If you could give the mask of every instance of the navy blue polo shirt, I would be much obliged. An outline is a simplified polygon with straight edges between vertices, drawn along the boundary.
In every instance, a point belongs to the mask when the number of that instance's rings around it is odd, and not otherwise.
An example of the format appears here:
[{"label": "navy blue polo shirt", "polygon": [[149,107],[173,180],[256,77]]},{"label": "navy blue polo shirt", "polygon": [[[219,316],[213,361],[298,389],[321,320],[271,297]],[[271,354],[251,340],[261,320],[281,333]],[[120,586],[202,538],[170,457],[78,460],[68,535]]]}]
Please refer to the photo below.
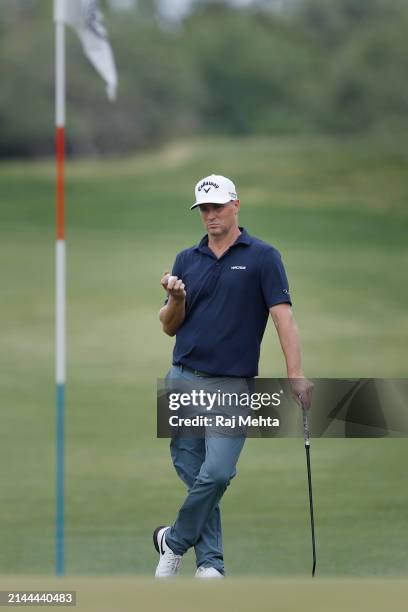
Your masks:
[{"label": "navy blue polo shirt", "polygon": [[184,281],[186,289],[186,316],[177,332],[172,362],[215,375],[226,376],[252,377],[257,375],[261,344],[271,306],[281,303],[291,303],[287,278],[279,251],[272,246],[248,234],[243,227],[241,233],[233,245],[218,259],[209,248],[207,235],[195,246],[182,251],[177,256],[171,273]]}]

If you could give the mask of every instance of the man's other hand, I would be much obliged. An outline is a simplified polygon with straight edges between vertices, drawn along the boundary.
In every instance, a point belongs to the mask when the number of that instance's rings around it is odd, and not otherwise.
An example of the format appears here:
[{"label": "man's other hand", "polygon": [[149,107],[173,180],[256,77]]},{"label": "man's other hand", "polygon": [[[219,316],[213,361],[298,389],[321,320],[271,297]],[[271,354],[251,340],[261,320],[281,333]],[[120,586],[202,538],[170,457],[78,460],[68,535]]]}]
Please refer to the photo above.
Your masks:
[{"label": "man's other hand", "polygon": [[312,382],[305,378],[289,378],[291,386],[292,395],[297,404],[303,409],[308,410],[310,409],[313,391],[314,386]]}]

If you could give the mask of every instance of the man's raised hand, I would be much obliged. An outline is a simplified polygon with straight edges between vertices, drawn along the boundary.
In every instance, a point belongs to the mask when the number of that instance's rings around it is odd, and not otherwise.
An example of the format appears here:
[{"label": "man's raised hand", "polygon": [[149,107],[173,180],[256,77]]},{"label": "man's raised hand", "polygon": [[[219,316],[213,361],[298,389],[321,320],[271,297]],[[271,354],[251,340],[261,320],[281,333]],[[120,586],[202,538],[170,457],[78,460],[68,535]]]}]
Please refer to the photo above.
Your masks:
[{"label": "man's raised hand", "polygon": [[172,276],[169,272],[165,272],[161,279],[161,284],[166,291],[169,297],[171,296],[175,301],[183,301],[186,296],[185,286],[182,280],[176,276]]}]

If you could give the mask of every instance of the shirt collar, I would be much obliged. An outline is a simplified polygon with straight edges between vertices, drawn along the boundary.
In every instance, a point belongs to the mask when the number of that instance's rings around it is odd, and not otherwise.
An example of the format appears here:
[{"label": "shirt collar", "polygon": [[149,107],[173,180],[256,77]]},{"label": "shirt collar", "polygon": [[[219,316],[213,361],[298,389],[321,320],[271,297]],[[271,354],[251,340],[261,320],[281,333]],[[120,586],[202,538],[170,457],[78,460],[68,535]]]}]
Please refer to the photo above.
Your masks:
[{"label": "shirt collar", "polygon": [[[233,244],[230,248],[234,247],[235,245],[242,244],[248,246],[251,244],[252,240],[251,236],[248,233],[244,227],[239,227],[241,233]],[[208,235],[207,233],[195,247],[195,250],[199,250],[205,247],[209,248],[208,247]]]}]

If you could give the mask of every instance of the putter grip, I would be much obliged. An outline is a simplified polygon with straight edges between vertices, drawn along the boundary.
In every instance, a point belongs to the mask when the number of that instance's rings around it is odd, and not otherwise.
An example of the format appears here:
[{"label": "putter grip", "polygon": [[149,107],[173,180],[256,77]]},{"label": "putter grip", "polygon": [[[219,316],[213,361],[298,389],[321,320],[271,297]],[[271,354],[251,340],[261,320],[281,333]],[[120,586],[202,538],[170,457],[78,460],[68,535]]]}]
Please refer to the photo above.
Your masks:
[{"label": "putter grip", "polygon": [[303,416],[303,420],[304,438],[305,446],[310,446],[310,435],[308,417],[307,411],[306,409],[302,409]]}]

